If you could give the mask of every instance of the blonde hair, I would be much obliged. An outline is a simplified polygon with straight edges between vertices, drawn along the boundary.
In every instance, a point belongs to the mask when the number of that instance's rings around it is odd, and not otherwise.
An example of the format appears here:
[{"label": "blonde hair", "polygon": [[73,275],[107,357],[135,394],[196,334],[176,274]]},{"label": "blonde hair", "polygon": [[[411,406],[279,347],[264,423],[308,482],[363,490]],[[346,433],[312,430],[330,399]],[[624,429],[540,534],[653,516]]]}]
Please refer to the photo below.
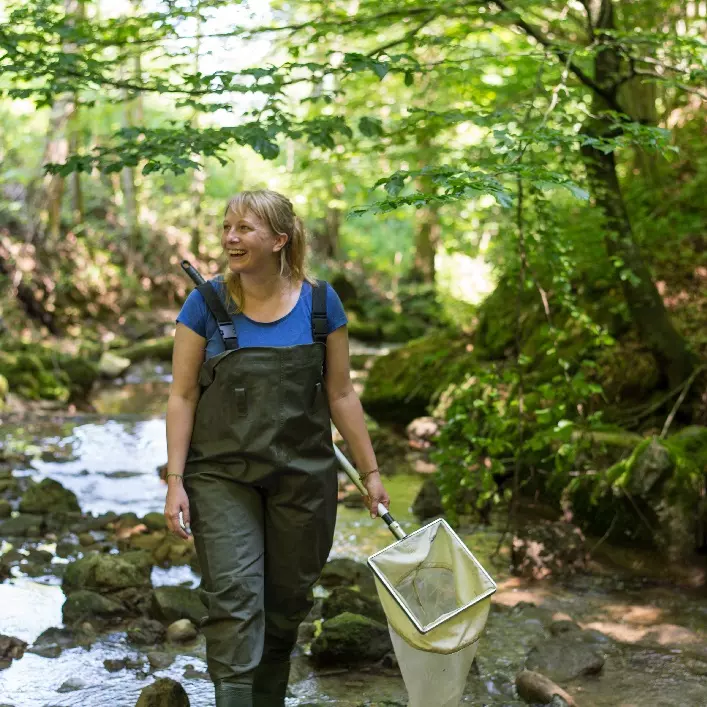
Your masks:
[{"label": "blonde hair", "polygon": [[[280,251],[280,275],[288,279],[292,282],[305,280],[313,286],[316,282],[309,272],[306,262],[307,250],[307,236],[304,223],[295,213],[291,201],[281,194],[271,190],[242,191],[230,199],[225,210],[226,215],[229,210],[236,212],[250,211],[266,224],[274,234],[284,234],[289,237],[285,245]],[[224,276],[227,294],[227,305],[234,313],[240,310],[243,304],[243,292],[239,274],[228,270]]]}]

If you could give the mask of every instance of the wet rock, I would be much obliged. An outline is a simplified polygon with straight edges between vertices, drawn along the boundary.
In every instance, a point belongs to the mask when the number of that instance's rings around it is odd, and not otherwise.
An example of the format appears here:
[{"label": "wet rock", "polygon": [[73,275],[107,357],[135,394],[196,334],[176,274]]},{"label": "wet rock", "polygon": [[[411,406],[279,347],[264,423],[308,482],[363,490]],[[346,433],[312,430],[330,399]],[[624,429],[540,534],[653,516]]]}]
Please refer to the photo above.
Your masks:
[{"label": "wet rock", "polygon": [[56,514],[81,512],[76,495],[71,491],[65,488],[58,482],[53,479],[46,478],[38,483],[32,483],[22,496],[20,503],[20,511],[24,513],[39,514]]},{"label": "wet rock", "polygon": [[152,651],[147,654],[147,658],[150,665],[153,670],[162,670],[171,666],[175,659],[175,656],[169,653],[161,651]]},{"label": "wet rock", "polygon": [[63,539],[56,544],[56,555],[61,558],[68,558],[77,555],[80,551],[80,546],[70,539]]},{"label": "wet rock", "polygon": [[150,614],[156,619],[170,623],[186,618],[198,625],[201,620],[207,613],[206,608],[202,602],[197,591],[185,587],[173,586],[163,586],[155,589],[153,595]]},{"label": "wet rock", "polygon": [[186,679],[192,680],[196,679],[207,680],[211,679],[208,673],[204,671],[200,671],[196,669],[193,665],[187,665],[182,676]]},{"label": "wet rock", "polygon": [[319,582],[323,587],[328,588],[339,586],[358,586],[367,593],[371,592],[375,592],[375,583],[371,571],[366,565],[348,558],[338,558],[327,563],[322,571]]},{"label": "wet rock", "polygon": [[139,517],[133,512],[126,512],[119,516],[116,522],[116,527],[119,529],[133,528],[134,527],[141,524]]},{"label": "wet rock", "polygon": [[35,549],[31,549],[28,554],[27,558],[30,562],[39,563],[47,563],[51,562],[53,558],[53,554],[47,550]]},{"label": "wet rock", "polygon": [[0,557],[0,583],[4,582],[7,579],[11,576],[11,566],[7,563]]},{"label": "wet rock", "polygon": [[190,564],[195,553],[193,540],[182,540],[163,529],[149,533],[133,534],[123,542],[123,546],[133,549],[147,550],[152,553],[154,563],[162,567]]},{"label": "wet rock", "polygon": [[8,469],[0,478],[0,494],[4,495],[11,498],[15,498],[19,493],[21,489],[21,484],[20,480],[13,476],[11,472]]},{"label": "wet rock", "polygon": [[164,530],[167,528],[166,519],[163,513],[153,512],[143,516],[142,523],[151,531]]},{"label": "wet rock", "polygon": [[323,598],[315,598],[311,609],[309,613],[305,619],[305,621],[313,622],[317,620],[322,618]]},{"label": "wet rock", "polygon": [[111,673],[118,672],[126,668],[126,659],[107,659],[103,661],[103,663],[106,670]]},{"label": "wet rock", "polygon": [[348,587],[335,587],[330,595],[323,600],[322,607],[322,615],[323,619],[329,619],[346,612],[361,615],[382,623],[386,622],[385,614],[376,593],[369,595],[354,590]]},{"label": "wet rock", "polygon": [[22,537],[35,538],[40,537],[45,526],[43,517],[39,515],[23,513],[13,518],[8,518],[0,522],[0,537]]},{"label": "wet rock", "polygon": [[165,630],[163,626],[160,622],[142,617],[132,622],[127,631],[127,638],[129,642],[135,645],[146,646],[151,646],[163,642],[165,635]]},{"label": "wet rock", "polygon": [[604,658],[596,648],[585,643],[560,639],[550,639],[532,648],[526,659],[525,666],[527,670],[539,672],[560,683],[566,682],[582,675],[596,674],[602,670],[604,663]]},{"label": "wet rock", "polygon": [[89,532],[85,532],[78,535],[79,544],[83,547],[87,547],[92,545],[96,542],[96,538]]},{"label": "wet rock", "polygon": [[68,594],[79,589],[87,589],[103,593],[128,588],[151,588],[151,581],[152,559],[148,553],[136,551],[118,555],[98,554],[93,554],[70,563],[67,568],[62,585],[64,592]]},{"label": "wet rock", "polygon": [[10,517],[12,512],[12,507],[8,500],[0,499],[0,519],[5,519]]},{"label": "wet rock", "polygon": [[77,691],[84,689],[86,687],[86,683],[78,677],[73,677],[63,683],[56,691],[60,693],[65,693]]},{"label": "wet rock", "polygon": [[[551,704],[560,707],[564,705],[567,707],[576,707],[576,703],[568,693],[545,676],[539,673],[527,670],[524,670],[516,676],[516,686],[519,696],[527,702],[535,704]],[[556,698],[559,698],[563,702],[558,702]]]},{"label": "wet rock", "polygon": [[50,627],[40,634],[29,649],[28,652],[48,658],[54,658],[59,656],[64,649],[72,648],[83,642],[81,634],[76,634],[73,630],[65,628]]},{"label": "wet rock", "polygon": [[298,629],[298,633],[297,642],[303,644],[310,643],[313,639],[315,635],[316,629],[315,624],[307,622],[303,622]]},{"label": "wet rock", "polygon": [[106,513],[96,516],[87,516],[71,526],[71,530],[75,533],[79,534],[94,531],[104,530],[117,521],[118,515],[114,512],[110,511]]},{"label": "wet rock", "polygon": [[117,617],[125,613],[125,609],[123,605],[105,596],[89,590],[79,590],[71,593],[62,606],[62,616],[65,624],[74,624],[95,618],[102,620],[106,620]]},{"label": "wet rock", "polygon": [[430,519],[443,515],[444,511],[441,494],[433,478],[428,476],[423,483],[418,494],[413,503],[412,508],[413,512],[420,521],[424,521]]},{"label": "wet rock", "polygon": [[185,643],[193,640],[198,636],[198,631],[192,622],[188,619],[181,619],[171,623],[167,630],[167,638],[170,643]]},{"label": "wet rock", "polygon": [[535,579],[544,579],[551,576],[561,576],[573,573],[586,567],[588,556],[584,536],[579,528],[568,523],[558,522],[524,527],[512,540],[511,560],[513,573],[519,576]]},{"label": "wet rock", "polygon": [[312,643],[311,650],[314,661],[321,665],[348,665],[354,663],[377,661],[393,649],[387,626],[371,619],[350,613],[344,613],[323,623],[321,632]]},{"label": "wet rock", "polygon": [[13,660],[21,659],[27,647],[27,643],[17,638],[0,634],[0,670],[9,667]]},{"label": "wet rock", "polygon": [[569,637],[573,637],[582,633],[581,627],[571,620],[556,620],[550,624],[549,629],[551,634],[556,637],[562,636]]},{"label": "wet rock", "polygon": [[131,363],[130,359],[119,356],[109,351],[104,351],[98,362],[98,370],[102,376],[111,379],[116,378],[126,371],[130,367]]}]

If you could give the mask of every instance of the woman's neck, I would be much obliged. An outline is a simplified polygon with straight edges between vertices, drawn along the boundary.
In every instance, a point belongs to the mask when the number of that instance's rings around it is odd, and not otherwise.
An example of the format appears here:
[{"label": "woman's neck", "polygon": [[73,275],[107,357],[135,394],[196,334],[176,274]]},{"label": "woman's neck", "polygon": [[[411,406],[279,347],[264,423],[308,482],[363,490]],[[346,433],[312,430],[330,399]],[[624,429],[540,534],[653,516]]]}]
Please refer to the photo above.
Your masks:
[{"label": "woman's neck", "polygon": [[253,303],[264,302],[281,296],[291,289],[291,283],[289,279],[282,276],[277,272],[260,275],[261,274],[240,274],[240,281],[244,299]]}]

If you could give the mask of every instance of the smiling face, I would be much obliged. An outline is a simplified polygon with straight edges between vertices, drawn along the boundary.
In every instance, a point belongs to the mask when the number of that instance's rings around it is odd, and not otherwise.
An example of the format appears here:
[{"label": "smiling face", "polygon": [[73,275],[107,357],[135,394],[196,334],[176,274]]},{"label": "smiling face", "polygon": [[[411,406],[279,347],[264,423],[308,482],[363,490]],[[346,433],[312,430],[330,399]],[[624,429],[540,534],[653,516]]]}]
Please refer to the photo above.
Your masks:
[{"label": "smiling face", "polygon": [[250,210],[240,210],[236,212],[229,208],[224,215],[222,237],[222,245],[227,255],[230,270],[235,273],[249,273],[279,271],[280,251],[285,245],[287,241],[287,236],[273,233],[267,222],[261,219]]}]

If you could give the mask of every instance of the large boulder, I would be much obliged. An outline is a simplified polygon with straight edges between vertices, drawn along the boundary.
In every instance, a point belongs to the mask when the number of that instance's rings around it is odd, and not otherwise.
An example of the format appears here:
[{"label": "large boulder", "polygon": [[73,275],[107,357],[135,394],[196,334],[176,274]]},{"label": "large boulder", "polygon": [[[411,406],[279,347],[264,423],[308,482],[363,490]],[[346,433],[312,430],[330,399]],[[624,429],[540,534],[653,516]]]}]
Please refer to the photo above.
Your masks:
[{"label": "large boulder", "polygon": [[163,642],[166,634],[164,626],[158,621],[143,617],[139,617],[131,623],[127,630],[127,639],[129,643],[139,646],[153,646]]},{"label": "large boulder", "polygon": [[364,616],[348,613],[344,613],[323,623],[321,632],[311,644],[312,659],[320,665],[346,665],[379,660],[392,650],[392,644],[387,626]]},{"label": "large boulder", "polygon": [[53,479],[45,478],[41,482],[31,484],[22,496],[19,508],[22,513],[43,514],[53,514],[80,513],[80,507],[76,495],[71,491],[63,487],[60,483]]},{"label": "large boulder", "polygon": [[376,359],[369,373],[362,398],[363,407],[376,420],[406,425],[416,418],[426,415],[430,403],[436,394],[452,383],[463,381],[467,373],[471,372],[476,364],[469,342],[457,335],[437,333],[415,340],[404,346]]},{"label": "large boulder", "polygon": [[207,612],[206,608],[202,602],[197,591],[186,587],[174,586],[162,586],[155,589],[152,597],[151,614],[154,618],[168,623],[172,623],[180,619],[189,619],[194,623],[198,625]]},{"label": "large boulder", "polygon": [[378,598],[377,593],[369,594],[357,591],[348,587],[335,587],[329,596],[324,599],[322,605],[322,617],[327,620],[344,613],[350,613],[360,615],[382,623],[386,623],[385,614]]},{"label": "large boulder", "polygon": [[139,698],[136,707],[190,707],[188,695],[180,683],[168,678],[160,678],[153,683],[142,690]]},{"label": "large boulder", "polygon": [[707,543],[703,529],[707,523],[707,504],[700,501],[707,464],[707,427],[692,426],[680,431],[666,439],[645,439],[638,443],[630,455],[601,473],[582,476],[572,481],[568,489],[568,494],[575,520],[589,533],[598,537],[605,535],[611,542],[657,549],[676,559]]},{"label": "large boulder", "polygon": [[511,566],[514,574],[533,579],[543,579],[553,576],[564,576],[586,568],[588,554],[584,536],[579,528],[568,523],[558,522],[523,527],[513,538],[511,552]]}]

